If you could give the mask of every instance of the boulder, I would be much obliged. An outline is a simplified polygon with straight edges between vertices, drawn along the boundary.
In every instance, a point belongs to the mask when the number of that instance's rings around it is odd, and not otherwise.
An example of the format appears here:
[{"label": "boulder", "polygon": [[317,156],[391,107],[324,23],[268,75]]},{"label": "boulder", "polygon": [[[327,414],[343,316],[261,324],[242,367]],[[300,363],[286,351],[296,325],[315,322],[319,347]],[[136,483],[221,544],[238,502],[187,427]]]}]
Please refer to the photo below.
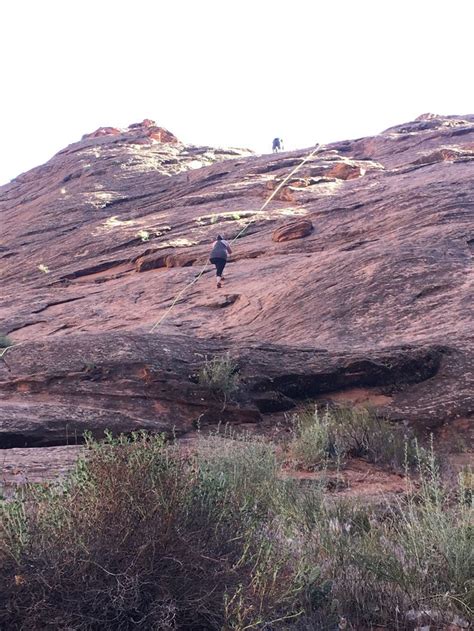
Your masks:
[{"label": "boulder", "polygon": [[148,137],[159,142],[166,143],[173,143],[175,144],[179,142],[176,136],[167,130],[160,127],[154,126],[149,126],[146,133]]},{"label": "boulder", "polygon": [[276,242],[282,242],[302,238],[308,236],[313,230],[313,223],[309,220],[301,219],[286,224],[276,229],[272,235],[272,240]]}]

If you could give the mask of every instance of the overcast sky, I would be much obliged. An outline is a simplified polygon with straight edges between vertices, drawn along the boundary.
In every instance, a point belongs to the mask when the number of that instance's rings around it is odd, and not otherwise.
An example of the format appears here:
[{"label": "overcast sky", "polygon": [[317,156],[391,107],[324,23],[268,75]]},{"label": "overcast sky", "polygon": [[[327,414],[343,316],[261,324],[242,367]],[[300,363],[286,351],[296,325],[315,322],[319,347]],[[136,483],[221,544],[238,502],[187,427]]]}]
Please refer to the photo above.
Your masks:
[{"label": "overcast sky", "polygon": [[248,147],[262,153],[270,150],[272,137],[282,136],[288,149],[378,133],[387,127],[410,120],[422,113],[465,114],[473,111],[473,0],[337,0],[236,0],[77,0],[6,0],[0,7],[0,54],[1,74],[0,123],[1,141],[0,184],[45,161],[62,148],[100,126],[124,126],[150,117],[188,143]]}]

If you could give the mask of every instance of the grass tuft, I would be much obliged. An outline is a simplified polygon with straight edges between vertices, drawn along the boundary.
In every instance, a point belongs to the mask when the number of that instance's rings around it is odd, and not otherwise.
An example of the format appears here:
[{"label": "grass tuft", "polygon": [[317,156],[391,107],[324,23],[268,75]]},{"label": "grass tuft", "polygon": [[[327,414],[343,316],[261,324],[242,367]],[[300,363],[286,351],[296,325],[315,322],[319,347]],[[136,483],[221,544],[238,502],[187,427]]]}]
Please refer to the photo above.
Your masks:
[{"label": "grass tuft", "polygon": [[399,471],[414,466],[426,457],[426,452],[418,443],[415,437],[403,426],[395,425],[363,408],[336,407],[331,409],[327,408],[321,412],[316,407],[294,417],[294,436],[290,448],[293,458],[298,466],[308,470],[321,469],[336,465],[341,465],[347,457],[361,457],[372,463],[387,465]]},{"label": "grass tuft", "polygon": [[200,385],[204,386],[214,393],[223,395],[226,397],[230,397],[236,393],[239,387],[240,379],[236,362],[230,356],[228,352],[224,355],[215,357],[211,359],[207,359],[204,365],[199,372],[198,377],[198,381]]}]

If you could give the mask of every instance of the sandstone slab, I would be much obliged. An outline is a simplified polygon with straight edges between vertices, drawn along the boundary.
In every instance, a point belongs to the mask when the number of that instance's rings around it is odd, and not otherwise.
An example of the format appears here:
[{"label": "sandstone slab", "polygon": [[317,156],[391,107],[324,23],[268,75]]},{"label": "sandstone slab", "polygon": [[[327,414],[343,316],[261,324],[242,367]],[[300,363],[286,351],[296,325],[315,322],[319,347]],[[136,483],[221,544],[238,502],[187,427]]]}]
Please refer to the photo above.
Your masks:
[{"label": "sandstone slab", "polygon": [[[407,420],[425,428],[474,417],[472,376],[473,370],[474,143],[474,116],[424,117],[370,137],[322,146],[264,211],[260,209],[269,195],[311,150],[256,156],[245,150],[187,146],[148,119],[124,129],[104,128],[61,151],[48,162],[0,188],[0,215],[2,220],[0,334],[9,335],[17,345],[0,366],[3,446],[60,444],[91,426],[98,434],[108,425],[119,431],[142,427],[155,431],[188,431],[200,417],[211,423],[221,420],[221,402],[213,401],[189,378],[198,364],[188,356],[180,362],[181,345],[205,356],[226,348],[249,360],[261,378],[242,369],[246,387],[241,400],[226,409],[231,422],[256,421],[296,402],[357,388],[370,389],[380,408],[395,420]],[[210,271],[195,282],[217,233],[236,240],[220,298]],[[169,373],[159,363],[158,376],[144,376],[166,338],[177,355]],[[290,223],[315,227],[304,239],[272,240],[276,230]],[[130,336],[139,336],[135,352],[126,360]],[[158,341],[148,333],[174,303],[173,309],[155,331]]]}]

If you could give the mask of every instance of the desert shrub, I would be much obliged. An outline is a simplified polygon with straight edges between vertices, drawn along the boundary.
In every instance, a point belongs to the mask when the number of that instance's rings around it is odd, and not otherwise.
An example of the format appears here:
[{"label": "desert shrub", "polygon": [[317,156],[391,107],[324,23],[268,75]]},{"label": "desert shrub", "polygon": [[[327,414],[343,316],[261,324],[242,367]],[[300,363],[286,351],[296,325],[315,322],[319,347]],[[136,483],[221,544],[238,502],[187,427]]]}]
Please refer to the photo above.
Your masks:
[{"label": "desert shrub", "polygon": [[[433,626],[438,616],[440,624],[469,619],[474,597],[472,577],[474,530],[472,523],[472,505],[466,505],[466,495],[446,490],[441,478],[438,460],[433,449],[419,451],[414,456],[416,477],[407,480],[406,494],[401,498],[384,498],[375,505],[324,496],[322,484],[280,479],[278,460],[273,446],[260,437],[227,435],[201,439],[198,446],[199,457],[205,464],[205,472],[213,471],[226,489],[235,489],[231,496],[235,504],[220,507],[221,513],[246,512],[251,505],[260,515],[266,515],[265,533],[275,541],[287,559],[292,558],[292,611],[303,612],[291,624],[284,622],[282,629],[318,629],[335,628],[344,617],[355,628],[370,628],[376,625],[399,631],[421,625],[426,621]],[[329,434],[332,447],[336,453],[337,444],[333,435]],[[432,611],[433,619],[426,617],[426,610]]]},{"label": "desert shrub", "polygon": [[419,460],[426,457],[426,450],[419,445],[415,437],[403,426],[392,424],[385,419],[377,417],[373,412],[363,408],[336,407],[331,409],[327,408],[322,412],[315,408],[297,415],[293,422],[295,435],[291,445],[291,452],[297,463],[304,468],[309,469],[323,468],[335,464],[341,464],[347,456],[362,457],[370,462],[390,465],[397,470],[416,465]]},{"label": "desert shrub", "polygon": [[[183,458],[178,449],[164,444],[162,439],[136,436],[131,439],[109,440],[104,444],[89,443],[87,462],[83,460],[65,486],[40,489],[31,487],[24,496],[4,507],[0,528],[0,628],[37,630],[46,628],[65,629],[242,629],[247,625],[258,625],[262,619],[279,618],[291,602],[292,586],[290,564],[280,549],[275,555],[275,540],[265,535],[268,507],[263,496],[250,499],[258,484],[242,493],[243,468],[224,464],[222,471],[211,462],[208,466],[192,458]],[[242,462],[251,461],[251,457],[243,455]]]},{"label": "desert shrub", "polygon": [[212,482],[211,487],[214,493],[218,490],[220,501],[219,509],[220,515],[237,513],[264,516],[266,520],[276,519],[279,526],[289,526],[290,532],[295,521],[299,523],[298,529],[312,523],[321,507],[323,484],[312,484],[310,488],[304,488],[295,480],[281,478],[280,473],[280,465],[273,445],[263,437],[247,434],[238,434],[226,428],[223,433],[205,437],[201,436],[196,448],[196,456],[200,464],[199,468],[204,480],[208,477]]},{"label": "desert shrub", "polygon": [[294,422],[295,435],[291,445],[291,452],[297,464],[308,470],[325,468],[331,460],[338,460],[346,454],[339,442],[336,433],[334,419],[327,408],[323,413],[315,407],[313,411],[309,410],[295,417]]},{"label": "desert shrub", "polygon": [[405,497],[378,507],[331,507],[326,516],[326,528],[320,526],[310,536],[305,554],[308,559],[312,558],[315,567],[324,568],[321,578],[331,585],[323,600],[319,599],[317,608],[310,600],[307,610],[311,610],[308,621],[323,620],[327,623],[331,618],[346,617],[357,628],[381,625],[385,628],[401,630],[427,625],[434,629],[441,629],[456,619],[466,622],[472,614],[474,603],[474,585],[472,577],[474,533],[472,508],[461,502],[456,502],[441,482],[436,459],[432,451],[419,470],[420,483],[407,492]]},{"label": "desert shrub", "polygon": [[264,438],[226,433],[199,437],[191,453],[186,454],[176,445],[142,435],[114,440],[109,436],[103,445],[88,441],[87,459],[80,461],[73,475],[62,486],[30,487],[14,501],[2,506],[0,525],[0,628],[37,630],[42,629],[201,629],[256,629],[278,631],[343,628],[368,629],[381,626],[389,631],[407,631],[426,624],[434,630],[454,621],[468,621],[474,605],[472,573],[474,544],[472,497],[466,494],[464,477],[459,492],[445,489],[433,450],[419,459],[417,475],[400,499],[387,498],[374,504],[324,495],[320,485],[281,478],[277,451]]},{"label": "desert shrub", "polygon": [[340,440],[350,455],[363,457],[370,462],[389,465],[396,469],[417,466],[420,460],[426,460],[427,452],[418,442],[411,429],[402,424],[395,424],[367,409],[361,408],[336,407],[332,412],[337,429],[337,433]]},{"label": "desert shrub", "polygon": [[458,493],[458,497],[460,501],[468,505],[474,501],[474,471],[471,466],[467,466],[462,468],[458,475],[458,480],[459,486]]},{"label": "desert shrub", "polygon": [[216,394],[220,394],[230,398],[238,389],[240,380],[236,363],[228,353],[224,355],[215,357],[207,360],[199,372],[198,377],[198,382]]},{"label": "desert shrub", "polygon": [[4,349],[9,347],[13,345],[13,342],[8,336],[0,335],[0,349]]}]

